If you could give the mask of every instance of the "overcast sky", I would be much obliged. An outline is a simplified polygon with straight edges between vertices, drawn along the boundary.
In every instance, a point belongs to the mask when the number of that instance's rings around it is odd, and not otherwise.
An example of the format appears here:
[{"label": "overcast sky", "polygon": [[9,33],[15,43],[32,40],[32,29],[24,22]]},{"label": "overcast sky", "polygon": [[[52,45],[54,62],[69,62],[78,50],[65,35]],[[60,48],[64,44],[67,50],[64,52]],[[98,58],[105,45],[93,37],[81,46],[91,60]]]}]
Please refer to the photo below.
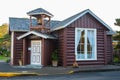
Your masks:
[{"label": "overcast sky", "polygon": [[0,0],[1,1],[0,4],[0,25],[4,23],[9,23],[9,17],[17,17],[21,18],[25,17],[25,18],[29,16],[26,13],[31,10],[38,8],[40,8],[40,7],[50,12],[54,15],[53,19],[58,20],[62,20],[73,15],[86,9],[90,9],[93,12],[100,18],[110,26],[114,29],[116,29],[120,30],[117,26],[114,26],[114,23],[116,18],[120,18],[120,0]]}]

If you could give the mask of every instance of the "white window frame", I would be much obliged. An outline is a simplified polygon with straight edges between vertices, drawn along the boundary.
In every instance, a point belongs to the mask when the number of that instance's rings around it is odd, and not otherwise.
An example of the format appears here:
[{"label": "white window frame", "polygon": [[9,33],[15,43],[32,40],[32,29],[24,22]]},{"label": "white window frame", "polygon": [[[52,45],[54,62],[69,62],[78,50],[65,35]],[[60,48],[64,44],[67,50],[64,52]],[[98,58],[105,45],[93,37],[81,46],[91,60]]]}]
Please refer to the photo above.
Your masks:
[{"label": "white window frame", "polygon": [[[75,28],[75,58],[77,61],[88,60],[97,60],[97,42],[96,44],[97,39],[97,35],[95,34],[97,34],[97,30],[96,29],[88,28]],[[85,48],[85,55],[85,59],[78,59],[77,56],[77,42],[76,44],[77,40],[77,36],[79,36],[77,33],[78,30],[86,30],[84,31],[88,30],[86,31],[91,30],[95,31],[94,32],[95,44],[95,52],[94,50],[95,54],[94,53],[95,57],[96,58],[89,59],[86,57],[87,55],[87,48]],[[87,34],[85,32],[85,37],[87,37]],[[87,47],[87,44],[85,44],[85,47]],[[86,38],[85,42],[87,40]]]}]

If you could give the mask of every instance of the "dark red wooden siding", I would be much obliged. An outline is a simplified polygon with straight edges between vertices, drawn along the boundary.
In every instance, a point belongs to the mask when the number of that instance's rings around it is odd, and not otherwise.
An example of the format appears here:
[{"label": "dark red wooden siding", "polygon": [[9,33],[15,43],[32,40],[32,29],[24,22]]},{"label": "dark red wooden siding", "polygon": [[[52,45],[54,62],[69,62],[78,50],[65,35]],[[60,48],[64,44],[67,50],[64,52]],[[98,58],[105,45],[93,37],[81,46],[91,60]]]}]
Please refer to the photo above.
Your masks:
[{"label": "dark red wooden siding", "polygon": [[[44,53],[42,53],[43,57],[44,57],[43,60],[43,64],[44,66],[51,65],[51,61],[52,63],[51,59],[51,55],[52,53],[55,49],[56,41],[55,40],[45,39],[44,42]],[[43,45],[42,44],[42,46],[43,46]],[[43,52],[43,51],[42,50],[42,52]]]},{"label": "dark red wooden siding", "polygon": [[112,62],[113,58],[113,53],[112,40],[112,36],[110,35],[108,36],[107,37],[107,63],[110,64]]},{"label": "dark red wooden siding", "polygon": [[62,66],[66,66],[66,54],[63,53],[67,53],[65,51],[66,47],[65,43],[66,41],[65,37],[66,39],[66,34],[65,36],[66,32],[65,29],[60,29],[62,30],[56,31],[55,30],[54,34],[58,35],[57,45],[56,48],[58,48],[59,60],[58,65]]},{"label": "dark red wooden siding", "polygon": [[31,47],[31,40],[27,38],[25,38],[26,40],[26,53],[25,54],[26,56],[25,60],[26,64],[24,65],[30,64],[30,59],[31,51],[27,49]]},{"label": "dark red wooden siding", "polygon": [[107,52],[108,48],[107,50],[107,42],[106,44],[107,40],[106,42],[107,38],[107,34],[106,32],[108,29],[99,22],[93,17],[89,14],[87,14],[83,16],[72,23],[65,28],[61,30],[58,31],[59,35],[58,33],[59,37],[59,46],[60,52],[61,64],[63,64],[63,66],[70,66],[72,65],[74,61],[75,49],[75,29],[76,27],[83,28],[93,28],[97,29],[97,60],[87,61],[78,61],[78,64],[81,65],[104,65],[106,62],[107,56],[108,58]]},{"label": "dark red wooden siding", "polygon": [[[25,53],[25,57],[24,60],[25,58],[24,65],[30,64],[30,59],[31,51],[27,49],[31,47],[31,40],[41,40],[41,44],[42,42],[41,46],[42,54],[41,52],[42,60],[42,65],[44,66],[52,64],[51,63],[51,55],[53,51],[55,48],[56,40],[43,39],[41,38],[35,39],[31,39],[28,37],[25,38],[26,49]],[[19,65],[19,60],[23,58],[22,55],[23,57],[23,39],[17,40],[17,37],[25,33],[23,32],[15,32],[14,35],[14,60],[13,65]]]},{"label": "dark red wooden siding", "polygon": [[22,56],[23,46],[23,40],[21,39],[22,40],[17,40],[17,37],[25,33],[23,32],[14,32],[14,45],[13,58],[13,65],[19,65],[19,61],[22,57],[20,56]]}]

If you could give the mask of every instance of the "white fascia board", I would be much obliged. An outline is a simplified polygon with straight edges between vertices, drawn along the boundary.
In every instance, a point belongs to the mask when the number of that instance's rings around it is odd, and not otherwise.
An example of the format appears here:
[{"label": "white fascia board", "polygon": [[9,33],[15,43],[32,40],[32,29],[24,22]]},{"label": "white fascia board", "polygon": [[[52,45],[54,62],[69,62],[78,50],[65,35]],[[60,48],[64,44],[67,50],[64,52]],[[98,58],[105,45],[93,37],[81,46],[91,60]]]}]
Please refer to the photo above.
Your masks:
[{"label": "white fascia board", "polygon": [[57,39],[53,37],[45,34],[34,32],[36,31],[30,31],[35,35],[46,39],[50,38],[48,39]]},{"label": "white fascia board", "polygon": [[89,13],[90,14],[102,24],[111,31],[113,31],[114,32],[110,26],[109,26],[102,20],[98,17],[91,11],[89,9],[87,10],[74,19],[62,26],[54,28],[55,29],[51,29],[51,33],[52,32],[56,30],[58,30],[64,28],[73,22],[87,13]]},{"label": "white fascia board", "polygon": [[27,33],[26,33],[16,38],[19,40],[30,34],[29,32]]},{"label": "white fascia board", "polygon": [[51,17],[55,17],[54,16],[43,12],[39,13],[32,13],[28,14],[29,16],[32,15],[44,14],[45,14]]},{"label": "white fascia board", "polygon": [[101,23],[107,28],[108,28],[108,29],[113,31],[111,27],[106,24],[105,22],[95,15],[92,11],[88,10],[89,13],[96,19]]},{"label": "white fascia board", "polygon": [[43,34],[32,31],[30,32],[35,35],[46,39],[47,37],[44,35]]},{"label": "white fascia board", "polygon": [[31,34],[33,34],[40,37],[47,38],[47,37],[41,34],[34,31],[30,31],[30,32],[24,34],[16,38],[19,40]]},{"label": "white fascia board", "polygon": [[114,31],[107,31],[107,35],[113,35],[117,33]]},{"label": "white fascia board", "polygon": [[40,37],[47,39],[47,38],[54,39],[56,38],[52,37],[49,36],[45,35],[44,35],[40,33],[38,33],[34,31],[30,31],[30,32],[24,34],[16,38],[19,40],[31,34],[33,34]]},{"label": "white fascia board", "polygon": [[57,30],[64,28],[76,20],[81,17],[88,12],[86,11],[84,12],[78,16],[74,19],[62,26],[54,28],[55,29],[51,29],[51,32]]}]

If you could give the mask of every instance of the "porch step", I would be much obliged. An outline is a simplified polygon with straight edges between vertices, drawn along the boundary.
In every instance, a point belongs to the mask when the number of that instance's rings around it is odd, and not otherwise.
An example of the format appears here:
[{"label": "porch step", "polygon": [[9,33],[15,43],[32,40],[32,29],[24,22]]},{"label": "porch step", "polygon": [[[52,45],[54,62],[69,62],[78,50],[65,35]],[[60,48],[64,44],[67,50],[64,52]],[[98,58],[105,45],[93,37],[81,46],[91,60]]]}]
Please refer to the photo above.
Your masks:
[{"label": "porch step", "polygon": [[42,66],[38,65],[28,65],[25,67],[32,68],[42,68]]},{"label": "porch step", "polygon": [[39,65],[26,65],[24,66],[13,66],[16,68],[30,68],[37,69],[41,69],[43,67]]}]

